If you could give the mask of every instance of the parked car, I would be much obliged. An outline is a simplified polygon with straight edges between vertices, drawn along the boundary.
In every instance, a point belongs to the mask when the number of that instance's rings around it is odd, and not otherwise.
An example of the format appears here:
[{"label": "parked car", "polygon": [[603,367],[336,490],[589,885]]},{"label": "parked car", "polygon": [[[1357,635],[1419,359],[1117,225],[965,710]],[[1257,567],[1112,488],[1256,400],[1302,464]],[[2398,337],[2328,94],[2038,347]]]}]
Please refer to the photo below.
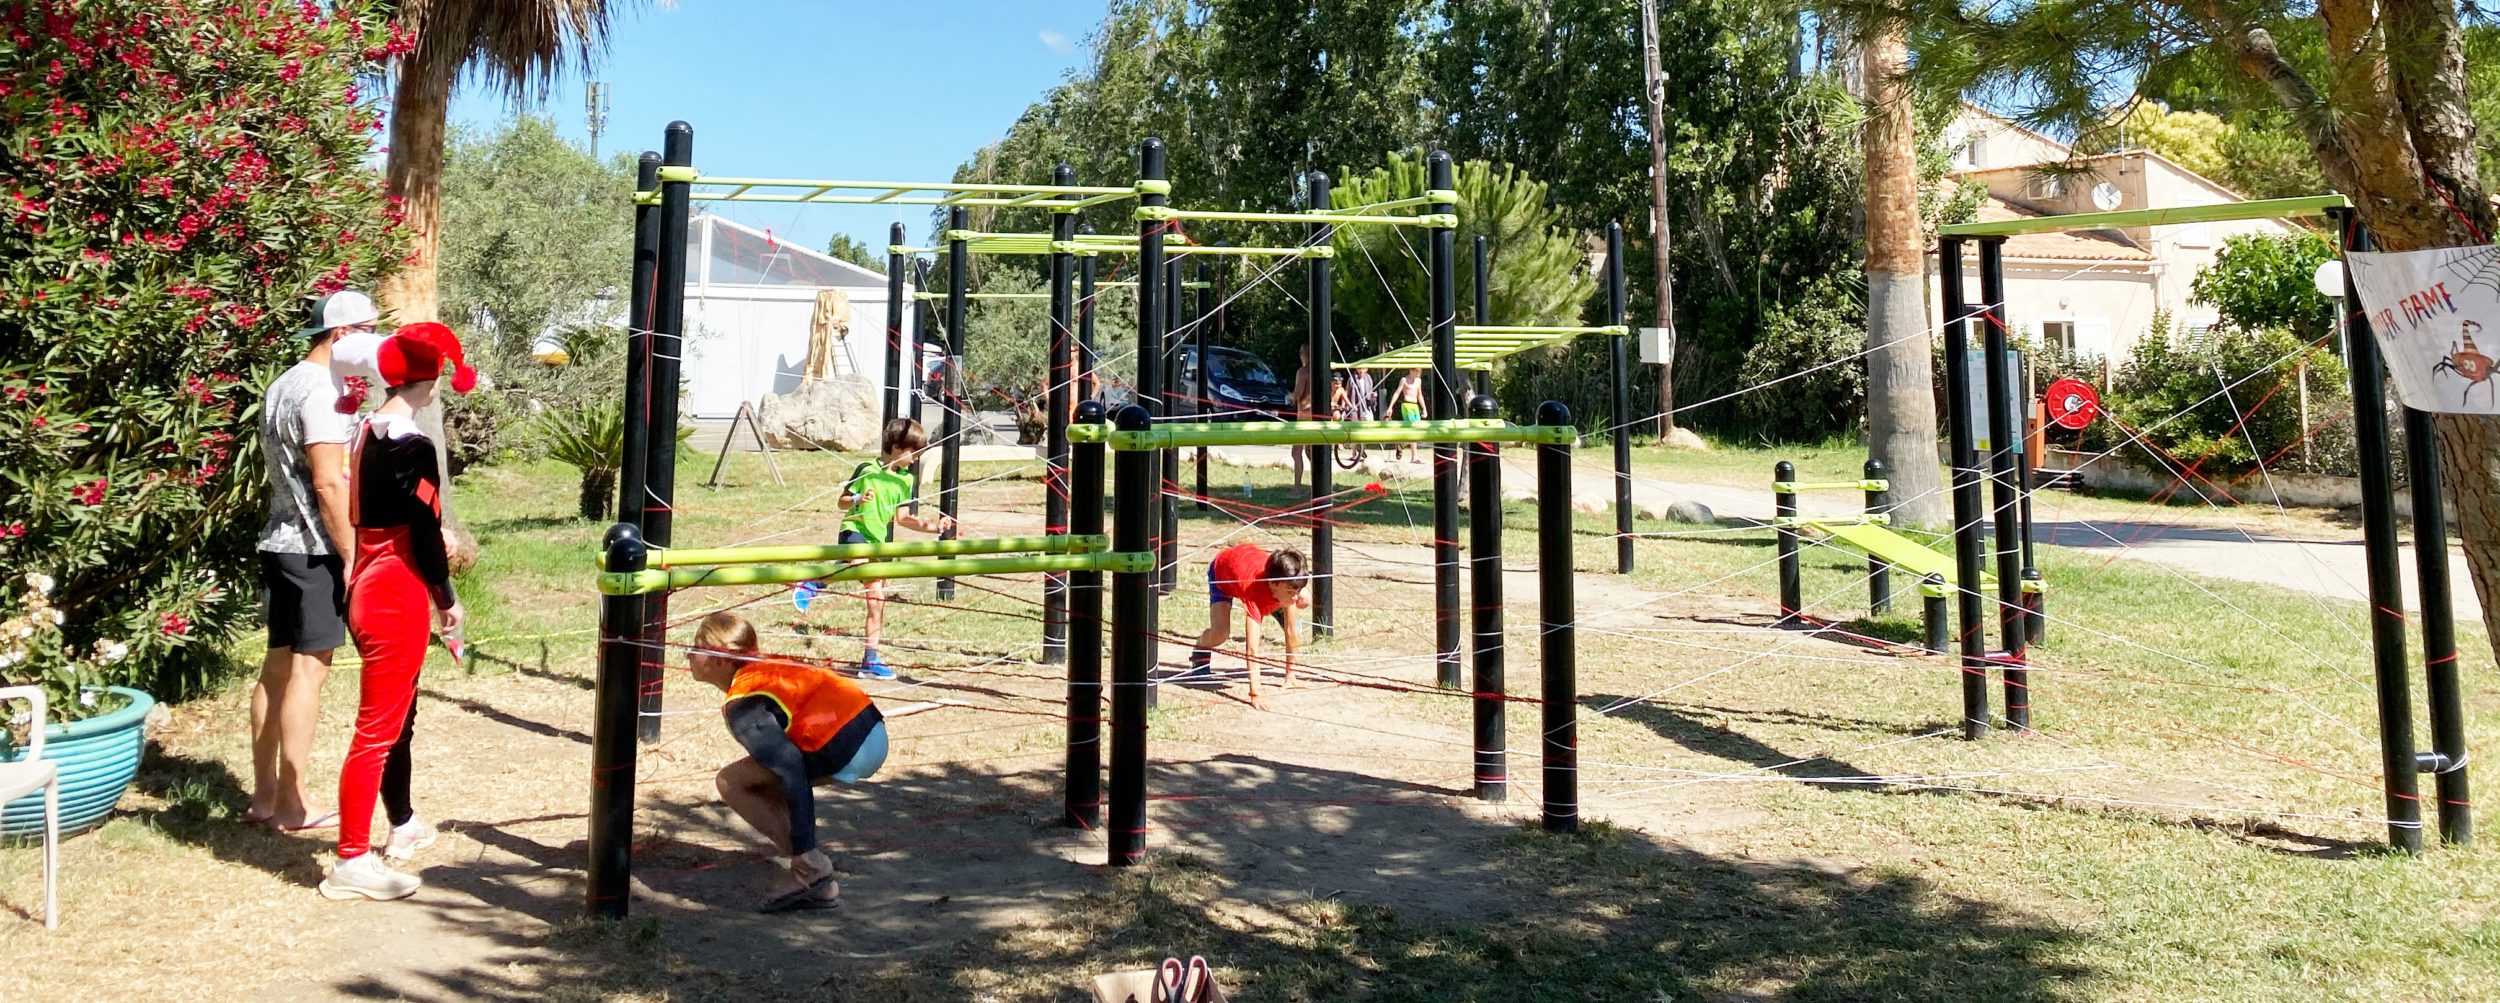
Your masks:
[{"label": "parked car", "polygon": [[[1209,349],[1210,364],[1204,401],[1198,400],[1198,360],[1195,345],[1184,345],[1180,349],[1177,383],[1171,390],[1172,412],[1178,414],[1193,413],[1192,403],[1201,404],[1207,412],[1233,420],[1263,420],[1287,417],[1292,409],[1291,383],[1257,355],[1240,349],[1217,347]],[[1126,385],[1112,384],[1105,389],[1105,404],[1114,409],[1128,404],[1133,397]]]}]

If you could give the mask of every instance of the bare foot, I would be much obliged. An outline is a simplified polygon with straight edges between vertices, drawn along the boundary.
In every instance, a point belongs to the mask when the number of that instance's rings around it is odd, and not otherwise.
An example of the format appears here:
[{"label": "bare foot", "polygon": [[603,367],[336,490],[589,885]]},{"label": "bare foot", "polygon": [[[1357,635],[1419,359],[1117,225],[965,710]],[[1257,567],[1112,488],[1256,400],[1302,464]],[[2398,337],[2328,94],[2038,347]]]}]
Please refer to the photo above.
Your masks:
[{"label": "bare foot", "polygon": [[306,806],[294,812],[274,814],[263,820],[263,824],[278,832],[299,832],[335,828],[339,823],[339,814],[334,810]]}]

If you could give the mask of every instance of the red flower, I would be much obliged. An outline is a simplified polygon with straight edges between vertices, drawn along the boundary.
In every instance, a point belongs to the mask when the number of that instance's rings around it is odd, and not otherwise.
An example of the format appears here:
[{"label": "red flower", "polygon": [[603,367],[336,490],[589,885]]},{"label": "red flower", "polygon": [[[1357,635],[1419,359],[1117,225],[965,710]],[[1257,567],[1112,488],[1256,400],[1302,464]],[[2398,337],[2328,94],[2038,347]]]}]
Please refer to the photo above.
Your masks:
[{"label": "red flower", "polygon": [[300,77],[303,69],[302,63],[298,60],[290,60],[281,67],[278,77],[283,81],[292,81]]},{"label": "red flower", "polygon": [[16,522],[0,528],[0,538],[13,538],[25,536],[27,526],[22,522]]},{"label": "red flower", "polygon": [[48,422],[44,416],[39,415],[32,417],[32,426],[39,429],[47,426]]},{"label": "red flower", "polygon": [[107,493],[109,479],[100,477],[89,483],[73,490],[71,494],[73,499],[82,505],[90,507],[101,504]]},{"label": "red flower", "polygon": [[190,621],[178,613],[164,613],[160,618],[161,631],[167,635],[182,636],[188,635],[192,626]]}]

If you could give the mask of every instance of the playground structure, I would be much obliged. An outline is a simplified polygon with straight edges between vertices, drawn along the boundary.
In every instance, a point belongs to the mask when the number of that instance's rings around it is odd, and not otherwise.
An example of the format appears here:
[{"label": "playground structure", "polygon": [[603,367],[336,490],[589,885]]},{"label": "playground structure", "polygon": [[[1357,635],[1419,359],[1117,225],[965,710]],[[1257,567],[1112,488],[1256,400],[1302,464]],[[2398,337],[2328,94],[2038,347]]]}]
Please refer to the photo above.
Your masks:
[{"label": "playground structure", "polygon": [[[1490,397],[1473,397],[1473,419],[1452,415],[1458,382],[1449,260],[1456,215],[1446,154],[1429,158],[1433,190],[1425,197],[1337,211],[1327,207],[1325,178],[1312,177],[1316,209],[1306,213],[1205,212],[1169,207],[1161,142],[1140,145],[1140,181],[1128,189],[1074,187],[1062,166],[1052,186],[966,185],[702,177],[692,166],[692,128],[673,122],[661,154],[640,160],[622,494],[629,501],[604,539],[586,908],[594,915],[621,916],[628,909],[636,738],[656,735],[671,591],[708,586],[923,578],[1042,573],[1057,615],[1044,620],[1068,666],[1066,823],[1095,829],[1109,801],[1109,862],[1127,865],[1144,859],[1146,718],[1159,617],[1155,593],[1170,588],[1177,542],[1173,495],[1179,449],[1226,445],[1279,445],[1313,450],[1314,470],[1326,470],[1325,451],[1340,443],[1434,445],[1437,458],[1466,445],[1475,495],[1470,561],[1475,580],[1475,794],[1496,802],[1506,798],[1499,443],[1535,444],[1538,453],[1544,828],[1567,833],[1577,826],[1570,463],[1577,432],[1561,404],[1546,403],[1531,426],[1498,421]],[[958,224],[965,205],[1047,208],[1056,214],[1047,249],[1052,256],[1048,531],[1043,536],[863,544],[684,549],[670,547],[674,438],[654,430],[675,427],[675,373],[683,337],[684,226],[694,199],[952,206]],[[1444,379],[1438,413],[1425,422],[1156,422],[1168,388],[1167,308],[1177,312],[1180,276],[1165,267],[1166,251],[1282,256],[1314,261],[1313,357],[1328,358],[1325,263],[1336,225],[1426,226],[1433,230],[1435,367]],[[1066,406],[1092,360],[1072,338],[1075,260],[1127,242],[1076,238],[1073,210],[1135,196],[1139,300],[1137,400],[1106,425],[1098,402]],[[1436,460],[1436,548],[1439,675],[1445,688],[1457,688],[1456,463]],[[1165,247],[1177,224],[1190,218],[1309,223],[1310,243],[1292,248]],[[1022,235],[985,235],[958,226],[949,228],[948,381],[959,390],[966,245],[1018,251]],[[1111,580],[1108,798],[1102,791],[1103,573]],[[947,411],[941,504],[953,515],[959,411]],[[1314,519],[1316,593],[1327,596],[1326,519]],[[1117,454],[1112,532],[1103,534],[1105,450]],[[901,409],[900,350],[888,352],[886,413]],[[905,248],[895,224],[888,281],[899,284]],[[899,350],[901,295],[889,299],[889,337]],[[1323,473],[1312,484],[1314,507],[1330,504]],[[1433,211],[1401,216],[1388,211],[1419,206]],[[1622,311],[1618,263],[1613,310]]]},{"label": "playground structure", "polygon": [[[2019,538],[2030,491],[2010,407],[1989,408],[1988,455],[1980,456],[1969,368],[1975,354],[1981,361],[1987,398],[2007,401],[2016,378],[2009,359],[2003,251],[2006,238],[2021,233],[2154,226],[2255,218],[2328,216],[2344,252],[2370,250],[2370,238],[2341,194],[2198,206],[2091,213],[1954,224],[1939,228],[1938,256],[1944,301],[1955,573],[1967,735],[1976,739],[1988,731],[1987,672],[1999,665],[2008,695],[2006,721],[2018,731],[2030,727],[2026,649],[2030,634],[2021,571],[2028,562],[2018,548],[1998,546],[1993,583],[1982,568],[1980,484],[1984,478],[1993,488],[1993,517],[1999,542]],[[2417,751],[2414,740],[2397,533],[2387,437],[2383,363],[2348,271],[2342,296],[2361,486],[2374,673],[2388,842],[2401,852],[2418,853],[2422,845],[2420,774],[2434,775],[2441,839],[2457,846],[2472,842],[2463,705],[2457,667],[2439,464],[2430,414],[2407,407],[2404,416],[2416,538],[2443,543],[2415,547],[2432,751]],[[2044,403],[2051,417],[2061,419],[2099,409],[2066,386]],[[2002,650],[1988,648],[1983,609],[1992,584],[1996,590]],[[1966,297],[1966,244],[1978,242],[1979,301]],[[1981,324],[1984,352],[1967,352],[1973,322]]]}]

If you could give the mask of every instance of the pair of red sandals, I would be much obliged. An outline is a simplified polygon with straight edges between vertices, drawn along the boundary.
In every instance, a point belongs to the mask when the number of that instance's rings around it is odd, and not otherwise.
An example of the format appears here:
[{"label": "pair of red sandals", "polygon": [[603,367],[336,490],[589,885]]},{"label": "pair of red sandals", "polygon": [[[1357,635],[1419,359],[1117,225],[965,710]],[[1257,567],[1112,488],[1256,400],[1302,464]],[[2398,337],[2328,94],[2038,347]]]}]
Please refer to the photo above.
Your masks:
[{"label": "pair of red sandals", "polygon": [[1153,987],[1154,997],[1150,1003],[1210,1003],[1223,997],[1215,989],[1211,968],[1202,957],[1193,955],[1185,962],[1176,958],[1165,958],[1158,967]]}]

